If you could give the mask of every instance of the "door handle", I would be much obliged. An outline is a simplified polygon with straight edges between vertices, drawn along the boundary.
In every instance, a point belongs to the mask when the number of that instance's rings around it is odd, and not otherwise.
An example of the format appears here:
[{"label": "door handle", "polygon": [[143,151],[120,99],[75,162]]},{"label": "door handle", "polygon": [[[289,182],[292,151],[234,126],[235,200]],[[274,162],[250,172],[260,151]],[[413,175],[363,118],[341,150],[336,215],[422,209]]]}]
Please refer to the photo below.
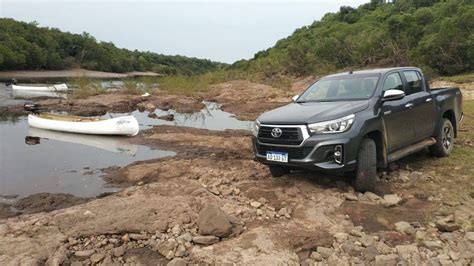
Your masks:
[{"label": "door handle", "polygon": [[432,100],[432,98],[428,98],[424,101],[427,102],[431,102]]},{"label": "door handle", "polygon": [[407,103],[405,106],[406,108],[410,108],[413,107],[413,103]]}]

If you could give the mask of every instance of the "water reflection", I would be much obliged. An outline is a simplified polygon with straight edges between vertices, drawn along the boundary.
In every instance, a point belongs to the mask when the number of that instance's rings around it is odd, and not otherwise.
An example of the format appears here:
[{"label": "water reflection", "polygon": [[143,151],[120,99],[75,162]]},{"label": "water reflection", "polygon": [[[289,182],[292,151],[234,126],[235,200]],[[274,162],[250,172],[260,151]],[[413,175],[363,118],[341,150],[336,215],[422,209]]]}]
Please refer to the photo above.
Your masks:
[{"label": "water reflection", "polygon": [[174,115],[174,121],[167,121],[162,119],[150,118],[149,116],[150,112],[142,112],[136,111],[132,113],[137,119],[142,127],[143,128],[148,128],[155,125],[169,125],[191,127],[222,131],[228,129],[236,129],[249,130],[251,129],[252,121],[242,121],[237,119],[230,113],[222,111],[219,104],[212,102],[202,102],[206,105],[201,111],[192,113],[180,113],[171,109],[167,111],[156,109],[153,113],[157,116]]},{"label": "water reflection", "polygon": [[115,153],[125,153],[131,156],[133,156],[137,153],[138,149],[138,145],[130,143],[128,137],[114,136],[106,136],[92,135],[78,134],[63,132],[47,130],[36,128],[31,127],[30,126],[28,136],[25,138],[29,138],[31,143],[33,141],[32,138],[38,138],[58,141],[71,143],[84,145],[101,149],[107,151]]},{"label": "water reflection", "polygon": [[[0,195],[18,194],[22,197],[39,192],[68,193],[78,196],[90,197],[99,195],[105,192],[112,192],[118,189],[107,185],[101,178],[102,173],[99,169],[115,166],[121,167],[137,161],[173,156],[176,152],[163,150],[153,150],[148,147],[129,143],[126,138],[81,135],[28,128],[27,117],[19,117],[17,123],[0,122]],[[25,145],[25,137],[27,133],[30,138],[27,139],[27,143],[37,145]]]}]

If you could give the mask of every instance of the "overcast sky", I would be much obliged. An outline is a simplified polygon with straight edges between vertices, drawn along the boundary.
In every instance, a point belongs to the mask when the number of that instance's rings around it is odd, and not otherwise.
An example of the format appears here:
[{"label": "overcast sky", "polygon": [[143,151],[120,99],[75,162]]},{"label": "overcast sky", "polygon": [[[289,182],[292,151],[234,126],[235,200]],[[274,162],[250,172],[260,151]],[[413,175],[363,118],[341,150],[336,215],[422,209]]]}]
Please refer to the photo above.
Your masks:
[{"label": "overcast sky", "polygon": [[315,20],[319,20],[325,13],[337,11],[341,5],[357,6],[370,0],[351,0],[273,1],[268,0],[258,1],[204,1],[200,0],[190,1],[112,1],[108,0],[88,1],[0,0],[0,17],[7,17],[28,22],[36,21],[42,26],[54,27],[66,31],[77,33],[88,32],[101,41],[111,41],[119,47],[149,51],[172,55],[177,54],[231,63],[237,60],[251,58],[257,52],[274,45],[276,41],[289,35],[298,27],[311,24]]}]

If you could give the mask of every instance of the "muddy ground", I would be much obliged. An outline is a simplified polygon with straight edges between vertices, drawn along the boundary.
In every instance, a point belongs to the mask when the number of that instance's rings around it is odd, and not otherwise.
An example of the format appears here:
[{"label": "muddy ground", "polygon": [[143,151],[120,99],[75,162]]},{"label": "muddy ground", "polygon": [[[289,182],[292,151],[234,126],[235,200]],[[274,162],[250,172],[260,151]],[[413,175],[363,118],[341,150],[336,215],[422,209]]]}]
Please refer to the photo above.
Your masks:
[{"label": "muddy ground", "polygon": [[[6,215],[0,217],[0,264],[71,264],[78,265],[105,264],[182,265],[191,264],[326,265],[372,264],[379,265],[414,264],[441,265],[468,265],[474,263],[474,171],[472,164],[474,149],[470,133],[474,128],[474,116],[472,102],[468,102],[471,111],[467,113],[454,153],[448,158],[438,159],[423,151],[408,157],[381,172],[375,193],[356,193],[351,184],[351,177],[299,171],[280,178],[272,178],[265,167],[253,161],[250,140],[250,132],[234,130],[221,132],[182,127],[158,126],[144,132],[130,141],[152,147],[177,151],[178,155],[174,157],[134,163],[126,167],[109,171],[104,177],[108,182],[124,186],[124,191],[95,199],[81,199],[75,206],[66,205],[52,207],[58,201],[44,195],[17,205],[16,210],[25,208],[22,215],[7,218],[10,206],[0,205],[0,211],[5,210]],[[193,98],[176,96],[154,96],[147,98],[118,94],[94,97],[82,100],[44,100],[40,103],[49,110],[64,110],[81,115],[132,110],[136,108],[172,108],[190,111],[202,109],[202,99],[214,100],[223,104],[224,110],[234,113],[241,119],[254,119],[260,112],[285,104],[291,96],[298,93],[310,79],[297,82],[289,92],[246,81],[235,81],[217,85],[208,93]]]}]

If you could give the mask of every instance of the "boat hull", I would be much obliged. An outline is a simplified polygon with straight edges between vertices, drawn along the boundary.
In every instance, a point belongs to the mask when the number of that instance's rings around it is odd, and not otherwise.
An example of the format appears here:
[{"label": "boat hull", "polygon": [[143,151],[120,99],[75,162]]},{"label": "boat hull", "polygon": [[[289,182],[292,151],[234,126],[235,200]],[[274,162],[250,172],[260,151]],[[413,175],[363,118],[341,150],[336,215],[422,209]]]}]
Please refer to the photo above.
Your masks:
[{"label": "boat hull", "polygon": [[55,92],[68,91],[69,87],[68,89],[67,85],[63,83],[64,84],[60,84],[49,86],[30,86],[16,85],[12,85],[12,90],[21,91],[38,91],[51,92]]},{"label": "boat hull", "polygon": [[138,134],[139,130],[138,121],[132,116],[125,116],[114,118],[101,120],[77,122],[78,121],[67,121],[59,119],[52,119],[44,118],[39,115],[30,114],[28,117],[28,124],[32,127],[50,130],[82,134],[105,135],[121,135],[134,136]]}]

